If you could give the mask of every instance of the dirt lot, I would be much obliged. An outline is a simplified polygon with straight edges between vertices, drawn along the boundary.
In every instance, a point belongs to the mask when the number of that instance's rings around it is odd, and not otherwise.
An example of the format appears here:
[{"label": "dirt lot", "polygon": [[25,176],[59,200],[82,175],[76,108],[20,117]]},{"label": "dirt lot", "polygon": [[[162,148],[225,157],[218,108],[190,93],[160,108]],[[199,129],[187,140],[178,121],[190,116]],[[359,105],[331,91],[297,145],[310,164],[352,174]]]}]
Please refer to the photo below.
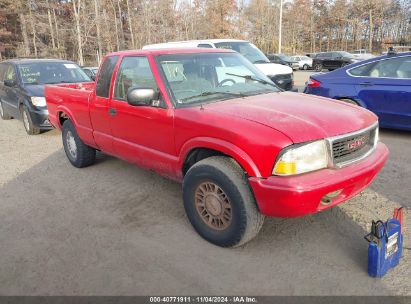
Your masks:
[{"label": "dirt lot", "polygon": [[[26,136],[20,121],[0,121],[0,245],[0,295],[105,295],[189,294],[306,295],[348,295],[411,294],[411,253],[406,250],[400,265],[381,280],[369,278],[366,272],[367,244],[363,239],[371,219],[380,217],[385,220],[392,212],[392,208],[401,204],[410,208],[411,160],[411,133],[382,130],[381,137],[391,150],[391,158],[380,175],[368,190],[345,204],[322,213],[297,219],[267,219],[258,237],[243,247],[235,249],[222,249],[205,242],[192,229],[183,211],[180,185],[111,157],[99,154],[98,163],[86,169],[76,169],[69,164],[61,147],[60,133],[56,130],[32,137]],[[405,245],[411,247],[409,229],[405,236]],[[408,208],[406,216],[409,228],[411,215]],[[301,72],[296,74],[302,79],[309,74]]]}]

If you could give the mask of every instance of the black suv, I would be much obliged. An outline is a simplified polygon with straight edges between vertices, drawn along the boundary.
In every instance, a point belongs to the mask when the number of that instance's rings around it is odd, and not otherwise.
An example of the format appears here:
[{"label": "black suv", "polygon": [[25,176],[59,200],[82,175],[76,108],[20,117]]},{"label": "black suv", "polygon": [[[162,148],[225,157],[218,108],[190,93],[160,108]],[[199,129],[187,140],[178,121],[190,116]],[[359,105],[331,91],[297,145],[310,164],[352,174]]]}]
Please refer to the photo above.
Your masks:
[{"label": "black suv", "polygon": [[78,65],[70,61],[46,59],[14,59],[0,62],[0,115],[2,119],[21,118],[28,134],[39,134],[41,129],[51,129],[52,127],[48,120],[48,112],[44,95],[44,88],[46,84],[90,82],[91,80]]},{"label": "black suv", "polygon": [[269,59],[271,63],[275,63],[290,66],[293,70],[297,70],[299,69],[299,65],[298,61],[294,60],[288,56],[287,56],[283,54],[267,54],[267,58]]},{"label": "black suv", "polygon": [[354,55],[344,51],[333,51],[331,52],[326,52],[318,53],[313,60],[313,67],[316,71],[321,72],[324,68],[330,71],[358,61],[352,56]]}]

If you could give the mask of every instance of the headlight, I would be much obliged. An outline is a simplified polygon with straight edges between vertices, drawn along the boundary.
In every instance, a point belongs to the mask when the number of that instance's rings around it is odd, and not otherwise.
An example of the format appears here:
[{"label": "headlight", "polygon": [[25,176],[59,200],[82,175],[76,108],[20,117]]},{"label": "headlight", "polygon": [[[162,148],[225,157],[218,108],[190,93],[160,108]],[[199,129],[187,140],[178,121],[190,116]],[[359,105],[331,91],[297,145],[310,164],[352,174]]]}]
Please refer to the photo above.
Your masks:
[{"label": "headlight", "polygon": [[285,150],[281,156],[277,161],[275,165],[272,173],[275,175],[294,175],[321,169],[327,167],[328,161],[328,155],[326,143],[324,140],[320,140],[303,145],[295,148],[291,147],[285,149]]},{"label": "headlight", "polygon": [[45,97],[31,97],[31,101],[34,106],[39,107],[45,107],[46,105],[46,101]]}]

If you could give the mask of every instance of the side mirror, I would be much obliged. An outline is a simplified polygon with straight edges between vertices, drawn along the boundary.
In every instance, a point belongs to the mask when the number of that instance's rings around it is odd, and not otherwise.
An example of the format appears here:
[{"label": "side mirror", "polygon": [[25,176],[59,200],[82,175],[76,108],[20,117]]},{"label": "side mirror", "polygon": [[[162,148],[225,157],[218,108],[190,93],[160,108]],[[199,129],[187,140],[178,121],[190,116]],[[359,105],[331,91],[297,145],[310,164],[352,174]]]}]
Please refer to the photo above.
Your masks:
[{"label": "side mirror", "polygon": [[4,80],[4,85],[10,87],[14,87],[16,85],[16,81],[12,80]]},{"label": "side mirror", "polygon": [[91,80],[95,81],[96,79],[96,75],[92,75],[90,76]]},{"label": "side mirror", "polygon": [[158,99],[158,92],[151,88],[139,88],[133,87],[128,90],[127,95],[127,101],[130,105],[135,106],[151,106],[153,101]]}]

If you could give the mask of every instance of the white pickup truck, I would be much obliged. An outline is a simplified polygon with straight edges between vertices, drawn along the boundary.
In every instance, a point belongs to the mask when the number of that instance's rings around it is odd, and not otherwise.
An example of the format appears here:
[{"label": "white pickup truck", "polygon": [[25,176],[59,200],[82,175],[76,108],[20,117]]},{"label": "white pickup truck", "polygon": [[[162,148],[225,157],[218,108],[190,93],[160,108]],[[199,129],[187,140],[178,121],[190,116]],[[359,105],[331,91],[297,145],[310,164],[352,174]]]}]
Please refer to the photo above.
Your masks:
[{"label": "white pickup truck", "polygon": [[261,50],[260,50],[253,44],[248,41],[231,39],[208,39],[206,40],[195,40],[171,42],[147,45],[143,47],[144,50],[153,49],[180,48],[194,48],[198,47],[203,48],[220,48],[231,49],[241,54],[255,65],[260,70],[266,75],[278,86],[284,90],[293,90],[293,71],[290,67],[279,64],[271,63]]}]

